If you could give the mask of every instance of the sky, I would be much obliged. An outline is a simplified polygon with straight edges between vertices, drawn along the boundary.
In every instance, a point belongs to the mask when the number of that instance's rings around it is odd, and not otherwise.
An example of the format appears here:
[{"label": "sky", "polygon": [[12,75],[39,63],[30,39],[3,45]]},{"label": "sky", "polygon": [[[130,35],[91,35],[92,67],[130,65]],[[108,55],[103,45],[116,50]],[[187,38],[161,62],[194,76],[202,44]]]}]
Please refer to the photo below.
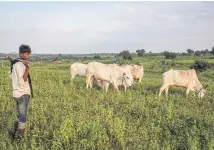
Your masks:
[{"label": "sky", "polygon": [[119,2],[114,1],[102,2],[96,1],[92,2],[88,1],[46,2],[11,2],[1,1],[0,6],[0,53],[18,52],[18,48],[22,43],[30,45],[33,53],[77,54],[92,53],[116,53],[124,50],[128,50],[133,53],[138,49],[145,49],[146,51],[159,52],[167,51],[174,52],[184,52],[188,49],[198,50],[211,49],[214,45],[214,2],[207,2],[193,1],[187,2],[183,1],[177,2],[172,1],[165,2],[155,1],[137,1],[133,2],[129,1]]}]

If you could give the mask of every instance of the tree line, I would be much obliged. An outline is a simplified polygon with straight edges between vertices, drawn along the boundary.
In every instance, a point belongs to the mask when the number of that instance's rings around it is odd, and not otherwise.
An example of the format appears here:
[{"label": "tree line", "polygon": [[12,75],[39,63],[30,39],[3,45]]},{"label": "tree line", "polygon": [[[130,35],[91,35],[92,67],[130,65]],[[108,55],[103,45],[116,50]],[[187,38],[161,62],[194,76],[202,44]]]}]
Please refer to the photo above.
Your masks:
[{"label": "tree line", "polygon": [[[104,53],[86,54],[77,55],[69,54],[33,54],[32,61],[54,61],[61,60],[80,59],[78,58],[85,59],[100,59],[104,57],[120,57],[125,60],[132,60],[132,57],[135,56],[140,57],[144,57],[145,55],[154,56],[163,56],[167,59],[174,59],[179,55],[199,56],[203,55],[207,55],[212,54],[214,57],[214,48],[213,46],[210,52],[208,49],[202,50],[196,50],[188,49],[187,48],[186,53],[178,53],[166,51],[158,53],[152,53],[151,51],[147,52],[146,51],[145,49],[138,49],[134,52],[131,53],[129,50],[124,50],[119,53]],[[6,59],[6,56],[9,54],[1,53],[0,52],[0,56],[2,59]],[[17,57],[19,55],[17,54],[12,54],[13,57]]]},{"label": "tree line", "polygon": [[[213,46],[210,52],[208,49],[202,50],[197,50],[195,51],[191,49],[187,49],[187,53],[177,53],[173,52],[165,51],[161,53],[156,53],[157,57],[158,55],[161,56],[159,55],[165,56],[166,59],[173,59],[177,57],[177,55],[186,55],[199,56],[208,54],[212,54],[214,57],[214,48]],[[134,54],[129,52],[129,50],[124,50],[119,53],[119,57],[120,55],[123,59],[128,60],[128,59],[131,60],[132,58],[132,56],[136,54],[138,57],[142,57],[146,55],[150,55],[155,54],[150,51],[149,53],[146,53],[145,49],[140,49],[136,50],[136,53]]]}]

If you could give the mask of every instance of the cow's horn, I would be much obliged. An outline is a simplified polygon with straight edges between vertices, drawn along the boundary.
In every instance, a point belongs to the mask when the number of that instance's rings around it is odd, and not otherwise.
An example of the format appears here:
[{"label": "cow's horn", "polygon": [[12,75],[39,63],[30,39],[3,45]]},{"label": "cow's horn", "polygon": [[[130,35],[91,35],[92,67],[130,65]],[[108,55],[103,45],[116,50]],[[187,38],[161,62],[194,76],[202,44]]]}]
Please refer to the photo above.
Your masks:
[{"label": "cow's horn", "polygon": [[205,89],[209,86],[207,85],[205,85],[204,88]]}]

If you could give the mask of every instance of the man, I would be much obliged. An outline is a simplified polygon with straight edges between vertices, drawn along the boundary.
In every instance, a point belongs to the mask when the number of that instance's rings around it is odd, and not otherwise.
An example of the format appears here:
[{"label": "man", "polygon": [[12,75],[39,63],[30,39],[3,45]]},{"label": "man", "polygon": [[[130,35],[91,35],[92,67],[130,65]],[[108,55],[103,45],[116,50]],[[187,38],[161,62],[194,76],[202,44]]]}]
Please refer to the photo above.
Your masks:
[{"label": "man", "polygon": [[13,129],[9,131],[9,135],[10,135],[12,139],[14,139],[16,135],[16,133],[18,134],[18,138],[22,138],[24,135],[26,125],[27,117],[28,106],[30,101],[30,97],[32,90],[31,81],[29,84],[30,79],[29,72],[30,68],[30,64],[29,60],[31,56],[31,48],[27,45],[22,44],[19,48],[19,59],[13,60],[9,60],[11,61],[12,69],[11,67],[12,75],[11,73],[12,81],[13,93],[13,97],[16,103],[17,113],[17,117],[14,122],[14,127]]},{"label": "man", "polygon": [[113,61],[113,64],[117,64],[118,65],[119,64],[117,59]]}]

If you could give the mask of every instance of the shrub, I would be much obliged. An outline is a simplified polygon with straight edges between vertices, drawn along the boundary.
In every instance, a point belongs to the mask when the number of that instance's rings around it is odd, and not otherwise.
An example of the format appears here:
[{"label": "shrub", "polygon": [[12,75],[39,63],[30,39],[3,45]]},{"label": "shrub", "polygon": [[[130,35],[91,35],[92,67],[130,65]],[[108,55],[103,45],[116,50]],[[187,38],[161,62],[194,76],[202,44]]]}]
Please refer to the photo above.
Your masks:
[{"label": "shrub", "polygon": [[94,59],[101,59],[100,55],[94,55]]},{"label": "shrub", "polygon": [[195,63],[190,66],[190,69],[194,69],[198,72],[199,70],[201,72],[206,70],[210,68],[211,66],[211,64],[204,60],[196,60]]},{"label": "shrub", "polygon": [[127,50],[123,50],[125,51],[120,52],[119,56],[123,56],[121,57],[125,60],[129,59],[127,60],[132,60],[132,57],[129,51]]},{"label": "shrub", "polygon": [[177,54],[172,52],[165,51],[163,54],[166,58],[167,59],[175,59],[177,56]]}]

